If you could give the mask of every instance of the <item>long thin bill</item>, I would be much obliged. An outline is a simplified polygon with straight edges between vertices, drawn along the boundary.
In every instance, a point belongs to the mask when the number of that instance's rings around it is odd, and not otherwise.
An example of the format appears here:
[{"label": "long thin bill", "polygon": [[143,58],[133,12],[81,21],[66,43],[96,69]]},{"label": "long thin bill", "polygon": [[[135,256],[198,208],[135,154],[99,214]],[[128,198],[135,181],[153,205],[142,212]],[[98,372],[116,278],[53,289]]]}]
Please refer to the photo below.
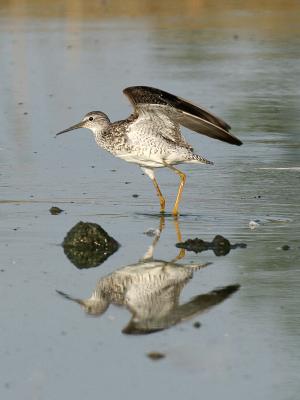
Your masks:
[{"label": "long thin bill", "polygon": [[57,290],[56,291],[57,293],[66,299],[76,302],[81,305],[85,305],[84,301],[80,299],[75,298],[61,291]]},{"label": "long thin bill", "polygon": [[79,123],[74,125],[56,134],[56,136],[60,135],[67,132],[77,129],[82,128],[84,123],[82,122]]}]

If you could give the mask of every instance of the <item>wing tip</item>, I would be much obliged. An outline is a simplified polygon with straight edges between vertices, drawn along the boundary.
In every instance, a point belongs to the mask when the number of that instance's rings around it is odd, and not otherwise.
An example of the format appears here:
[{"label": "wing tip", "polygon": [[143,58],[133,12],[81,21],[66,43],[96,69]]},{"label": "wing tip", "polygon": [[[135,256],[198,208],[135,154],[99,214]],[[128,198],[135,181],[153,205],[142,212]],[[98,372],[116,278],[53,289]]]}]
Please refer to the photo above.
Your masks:
[{"label": "wing tip", "polygon": [[243,142],[237,138],[235,138],[235,142],[232,144],[239,146],[243,145]]}]

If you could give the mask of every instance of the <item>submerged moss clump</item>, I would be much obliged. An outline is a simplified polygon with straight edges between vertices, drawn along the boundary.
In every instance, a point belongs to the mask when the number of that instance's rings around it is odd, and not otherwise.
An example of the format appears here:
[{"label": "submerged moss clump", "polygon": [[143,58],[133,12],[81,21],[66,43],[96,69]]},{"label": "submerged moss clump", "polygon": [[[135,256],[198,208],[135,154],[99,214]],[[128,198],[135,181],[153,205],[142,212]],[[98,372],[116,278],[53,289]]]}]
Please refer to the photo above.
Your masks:
[{"label": "submerged moss clump", "polygon": [[53,215],[57,215],[64,211],[65,210],[63,210],[56,206],[52,206],[49,210],[49,212]]},{"label": "submerged moss clump", "polygon": [[163,353],[154,351],[152,352],[147,353],[147,357],[155,361],[160,360],[166,357],[167,356]]},{"label": "submerged moss clump", "polygon": [[231,244],[228,239],[220,235],[216,235],[212,242],[207,242],[203,240],[198,238],[192,239],[188,239],[187,241],[178,243],[177,242],[176,247],[185,249],[188,251],[193,251],[197,253],[207,250],[213,250],[216,256],[223,256],[229,253],[231,249],[241,248],[245,248],[247,246],[245,243],[241,243]]},{"label": "submerged moss clump", "polygon": [[79,222],[68,232],[62,244],[65,254],[74,265],[80,269],[85,268],[96,267],[102,263],[119,248],[119,244],[115,239],[108,235],[106,231],[99,226],[98,224],[86,222]]}]

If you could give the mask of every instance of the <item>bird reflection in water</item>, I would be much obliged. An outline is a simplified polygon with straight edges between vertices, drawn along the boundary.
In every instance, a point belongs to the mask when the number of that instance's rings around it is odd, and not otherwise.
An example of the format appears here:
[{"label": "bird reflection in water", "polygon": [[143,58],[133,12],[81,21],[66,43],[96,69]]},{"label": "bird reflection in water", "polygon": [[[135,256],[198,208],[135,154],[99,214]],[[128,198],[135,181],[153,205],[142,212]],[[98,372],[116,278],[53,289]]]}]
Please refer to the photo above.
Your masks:
[{"label": "bird reflection in water", "polygon": [[[97,316],[102,315],[108,308],[110,304],[126,307],[131,314],[131,319],[122,332],[128,334],[146,334],[166,329],[206,311],[224,300],[239,289],[239,285],[232,285],[216,289],[210,292],[193,297],[190,301],[180,304],[180,293],[189,280],[193,277],[193,273],[208,266],[210,264],[178,264],[178,260],[184,258],[185,252],[182,248],[176,258],[170,261],[159,260],[153,259],[153,253],[165,224],[164,217],[160,218],[160,226],[157,230],[153,241],[143,258],[139,262],[123,267],[104,277],[98,281],[95,289],[90,297],[86,299],[81,299],[72,297],[63,292],[57,291],[60,295],[81,305],[87,314]],[[181,236],[177,219],[174,219],[178,240],[181,241]]]}]

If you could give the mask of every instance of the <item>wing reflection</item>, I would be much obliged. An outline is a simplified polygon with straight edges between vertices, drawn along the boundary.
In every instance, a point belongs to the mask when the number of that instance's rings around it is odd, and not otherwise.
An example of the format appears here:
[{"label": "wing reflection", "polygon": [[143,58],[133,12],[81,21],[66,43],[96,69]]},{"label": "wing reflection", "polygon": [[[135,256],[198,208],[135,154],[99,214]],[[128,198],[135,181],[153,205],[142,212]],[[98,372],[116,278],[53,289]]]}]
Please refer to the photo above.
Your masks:
[{"label": "wing reflection", "polygon": [[[153,260],[153,252],[164,226],[164,219],[161,217],[160,226],[151,245],[145,255],[138,263],[126,266],[102,278],[98,281],[95,289],[90,297],[86,299],[78,299],[59,291],[57,292],[68,299],[80,304],[88,315],[101,315],[106,311],[110,304],[127,307],[131,314],[131,318],[127,326],[123,329],[123,333],[130,334],[144,334],[166,329],[207,310],[223,301],[240,288],[238,284],[216,289],[208,293],[196,296],[186,303],[180,304],[180,295],[183,288],[192,277],[194,273],[210,264],[179,264],[175,262],[184,256],[182,250],[173,261]],[[174,220],[177,227],[177,235],[180,235],[178,221]]]}]

